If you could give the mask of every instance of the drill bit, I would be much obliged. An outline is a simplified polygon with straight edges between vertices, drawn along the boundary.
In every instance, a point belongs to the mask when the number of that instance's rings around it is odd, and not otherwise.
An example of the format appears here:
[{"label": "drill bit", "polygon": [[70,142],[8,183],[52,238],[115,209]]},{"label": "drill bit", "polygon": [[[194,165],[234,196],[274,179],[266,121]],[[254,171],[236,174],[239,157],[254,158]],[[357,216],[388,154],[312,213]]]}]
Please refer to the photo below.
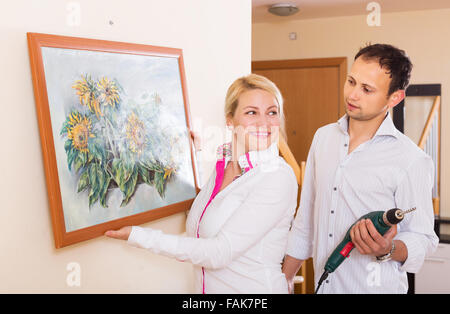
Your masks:
[{"label": "drill bit", "polygon": [[403,214],[405,214],[413,211],[416,210],[416,207],[412,207],[414,208],[411,208],[405,211],[403,211]]},{"label": "drill bit", "polygon": [[401,209],[396,211],[395,213],[395,217],[400,220],[402,220],[404,217],[404,215],[413,211],[416,210],[416,207],[412,207],[414,208],[411,208],[407,210],[401,210]]}]

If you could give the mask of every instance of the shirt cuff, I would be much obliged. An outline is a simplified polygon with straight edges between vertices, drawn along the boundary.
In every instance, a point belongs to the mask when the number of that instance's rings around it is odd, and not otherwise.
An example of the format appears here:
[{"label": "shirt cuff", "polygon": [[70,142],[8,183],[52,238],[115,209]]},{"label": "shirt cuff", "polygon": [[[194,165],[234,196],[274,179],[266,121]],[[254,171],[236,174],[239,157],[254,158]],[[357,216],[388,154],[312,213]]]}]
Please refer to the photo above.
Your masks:
[{"label": "shirt cuff", "polygon": [[133,226],[128,239],[127,243],[131,246],[141,248],[146,248],[148,249],[153,247],[156,239],[157,232],[156,231],[149,228],[144,229],[144,228]]},{"label": "shirt cuff", "polygon": [[310,241],[308,241],[297,235],[291,230],[290,234],[289,234],[287,247],[286,254],[290,256],[299,260],[305,260],[311,257],[312,255],[312,246]]},{"label": "shirt cuff", "polygon": [[182,251],[180,252],[178,248],[178,242],[180,237],[175,235],[169,235],[163,234],[162,230],[156,230],[149,228],[144,228],[133,226],[129,237],[127,242],[131,246],[139,248],[146,249],[156,254],[160,254],[165,256],[170,257],[178,258],[179,255],[184,255]]},{"label": "shirt cuff", "polygon": [[426,255],[426,251],[423,244],[421,239],[419,239],[420,235],[411,234],[411,233],[404,232],[399,234],[393,239],[402,241],[405,245],[407,249],[407,259],[401,265],[399,269],[410,273],[417,273],[420,269],[424,261],[425,255]]}]

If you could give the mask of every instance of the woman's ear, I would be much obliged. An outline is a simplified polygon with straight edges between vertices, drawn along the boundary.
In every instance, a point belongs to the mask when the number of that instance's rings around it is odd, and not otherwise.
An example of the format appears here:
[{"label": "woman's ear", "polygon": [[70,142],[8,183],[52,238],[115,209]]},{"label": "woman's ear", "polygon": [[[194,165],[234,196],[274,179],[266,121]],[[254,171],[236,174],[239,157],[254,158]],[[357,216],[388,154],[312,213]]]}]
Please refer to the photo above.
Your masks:
[{"label": "woman's ear", "polygon": [[232,130],[234,127],[234,126],[230,117],[227,117],[226,120],[226,125],[228,130]]}]

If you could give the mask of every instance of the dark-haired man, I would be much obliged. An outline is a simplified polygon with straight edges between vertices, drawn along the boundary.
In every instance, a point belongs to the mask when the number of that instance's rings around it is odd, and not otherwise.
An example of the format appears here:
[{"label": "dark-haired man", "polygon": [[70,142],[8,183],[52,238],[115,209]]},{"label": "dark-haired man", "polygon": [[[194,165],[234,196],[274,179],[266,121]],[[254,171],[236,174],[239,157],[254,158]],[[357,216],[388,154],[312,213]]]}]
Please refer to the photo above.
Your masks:
[{"label": "dark-haired man", "polygon": [[416,206],[415,212],[407,215],[399,225],[393,227],[383,236],[379,234],[370,220],[362,220],[351,229],[351,237],[356,249],[352,251],[350,258],[342,263],[336,271],[330,274],[318,293],[406,293],[408,288],[406,272],[418,272],[426,255],[436,248],[438,239],[434,231],[434,217],[432,204],[433,166],[432,160],[410,140],[396,129],[388,112],[404,98],[412,67],[410,60],[403,51],[390,45],[376,44],[365,47],[357,53],[344,87],[346,115],[337,122],[318,129],[314,137],[308,156],[299,209],[290,233],[287,253],[283,267],[288,282],[292,285],[292,279],[305,259],[313,256],[316,286],[330,254],[342,240],[349,227],[361,216],[372,211],[395,208],[408,209]]}]

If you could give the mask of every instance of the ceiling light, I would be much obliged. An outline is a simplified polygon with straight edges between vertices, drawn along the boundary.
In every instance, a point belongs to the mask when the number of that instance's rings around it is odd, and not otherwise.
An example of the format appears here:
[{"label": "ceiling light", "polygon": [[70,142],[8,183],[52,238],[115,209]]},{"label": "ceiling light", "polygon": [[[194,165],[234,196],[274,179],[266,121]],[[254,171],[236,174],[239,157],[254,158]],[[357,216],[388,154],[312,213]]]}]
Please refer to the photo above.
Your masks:
[{"label": "ceiling light", "polygon": [[292,4],[284,3],[280,3],[282,4],[275,4],[270,7],[269,7],[268,11],[273,14],[279,16],[289,16],[294,14],[298,12],[299,11],[298,7]]}]

